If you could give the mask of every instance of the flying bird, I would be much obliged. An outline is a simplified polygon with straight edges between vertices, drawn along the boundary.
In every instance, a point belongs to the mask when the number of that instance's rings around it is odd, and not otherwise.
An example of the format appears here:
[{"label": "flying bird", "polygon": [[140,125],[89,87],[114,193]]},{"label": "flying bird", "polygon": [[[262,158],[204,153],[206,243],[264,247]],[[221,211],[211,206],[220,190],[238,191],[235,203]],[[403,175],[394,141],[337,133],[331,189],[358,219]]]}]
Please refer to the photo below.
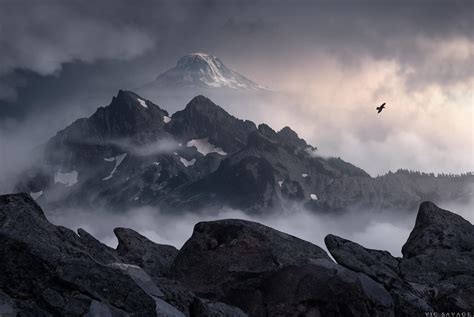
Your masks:
[{"label": "flying bird", "polygon": [[387,103],[383,103],[381,106],[377,107],[376,108],[376,109],[378,112],[379,113],[383,112],[381,111],[385,108],[385,104]]}]

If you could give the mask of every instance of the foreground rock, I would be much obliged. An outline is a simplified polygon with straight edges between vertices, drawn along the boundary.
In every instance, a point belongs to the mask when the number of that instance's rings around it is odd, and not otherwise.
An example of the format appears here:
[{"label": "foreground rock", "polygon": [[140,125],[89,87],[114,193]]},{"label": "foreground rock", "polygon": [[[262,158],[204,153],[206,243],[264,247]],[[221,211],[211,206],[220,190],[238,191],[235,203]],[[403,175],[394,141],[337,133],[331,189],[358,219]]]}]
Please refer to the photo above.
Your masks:
[{"label": "foreground rock", "polygon": [[393,300],[384,288],[365,275],[356,273],[334,263],[322,249],[312,244],[257,223],[241,220],[232,219],[199,223],[195,226],[193,234],[180,251],[172,268],[173,276],[201,296],[225,302],[241,308],[251,316],[292,316],[296,311],[303,315],[328,316],[393,316]]},{"label": "foreground rock", "polygon": [[424,202],[420,206],[416,221],[415,226],[402,250],[404,257],[400,264],[400,274],[408,281],[416,285],[428,295],[437,311],[453,310],[458,311],[474,311],[474,226],[460,216],[439,208],[431,202]]},{"label": "foreground rock", "polygon": [[430,311],[450,311],[458,312],[474,310],[474,226],[460,216],[440,208],[430,202],[425,202],[420,205],[415,226],[402,250],[403,258],[395,258],[385,251],[367,249],[355,243],[333,235],[329,235],[325,238],[325,242],[331,254],[338,263],[352,270],[366,274],[383,285],[390,293],[394,299],[397,316],[415,316]]},{"label": "foreground rock", "polygon": [[325,239],[326,246],[331,254],[338,263],[351,270],[365,274],[383,285],[393,298],[395,303],[395,311],[397,316],[416,316],[428,311],[432,311],[432,307],[424,300],[423,295],[400,277],[399,268],[400,259],[393,257],[389,252],[385,251],[367,249],[351,241],[332,235],[328,235]]},{"label": "foreground rock", "polygon": [[92,258],[88,252],[89,248],[76,233],[66,228],[49,224],[38,205],[26,194],[0,196],[0,272],[0,289],[10,297],[18,300],[17,306],[39,316],[52,314],[67,315],[84,315],[93,311],[99,304],[102,310],[111,313],[135,313],[139,315],[153,315],[155,311],[155,303],[129,276]]},{"label": "foreground rock", "polygon": [[77,234],[66,228],[49,223],[38,205],[26,194],[0,195],[0,316],[174,316],[213,317],[276,316],[422,316],[426,312],[465,312],[474,310],[474,227],[464,219],[429,202],[421,204],[415,226],[403,250],[404,258],[396,258],[386,251],[367,249],[355,243],[333,235],[328,235],[325,240],[328,249],[337,263],[333,262],[324,250],[313,244],[257,223],[232,219],[197,223],[191,237],[179,251],[171,246],[156,244],[131,229],[119,228],[114,230],[119,242],[117,250],[102,244],[86,231],[79,229]]},{"label": "foreground rock", "polygon": [[219,297],[223,291],[222,285],[233,279],[238,275],[247,274],[252,275],[275,271],[287,265],[296,265],[309,264],[318,259],[330,259],[326,252],[317,246],[305,241],[257,223],[243,220],[231,219],[198,223],[194,229],[193,235],[184,245],[178,254],[172,268],[172,273],[175,278],[183,282],[198,293],[206,294]]},{"label": "foreground rock", "polygon": [[[120,252],[102,244],[84,230],[79,230],[77,234],[69,229],[49,223],[40,208],[28,194],[0,195],[0,282],[0,316],[92,316],[185,316],[185,313],[167,302],[168,297],[155,281],[144,269],[148,269],[146,259],[164,255],[162,252],[148,256],[148,251],[153,250],[170,249],[165,246],[155,245],[149,240],[132,243],[121,234],[122,247]],[[130,250],[137,262],[144,263],[142,267],[122,261],[130,253],[124,251],[123,243],[135,246],[137,250]],[[130,230],[126,233],[132,237],[140,237],[137,233]],[[199,300],[196,296],[188,291],[190,301]],[[205,308],[214,309],[211,304],[203,303]],[[163,257],[160,263],[167,263],[168,258]],[[185,307],[184,311],[189,311],[189,307]],[[228,306],[221,303],[222,308]]]},{"label": "foreground rock", "polygon": [[125,262],[137,265],[143,268],[146,272],[155,277],[166,275],[168,272],[172,263],[177,255],[178,251],[175,247],[168,245],[161,245],[154,243],[145,237],[130,229],[122,228],[115,228],[114,232],[117,237],[118,241],[117,253]]}]

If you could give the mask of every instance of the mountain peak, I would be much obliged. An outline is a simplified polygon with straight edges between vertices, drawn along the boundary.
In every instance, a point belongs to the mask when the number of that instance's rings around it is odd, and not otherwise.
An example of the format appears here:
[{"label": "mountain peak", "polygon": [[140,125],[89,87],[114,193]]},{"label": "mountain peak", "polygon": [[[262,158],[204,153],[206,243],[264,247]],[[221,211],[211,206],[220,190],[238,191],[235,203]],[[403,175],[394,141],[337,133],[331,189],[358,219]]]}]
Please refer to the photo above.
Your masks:
[{"label": "mountain peak", "polygon": [[198,95],[193,98],[187,105],[185,109],[192,110],[190,109],[201,110],[212,110],[225,111],[224,109],[214,103],[213,101],[206,97],[202,95]]},{"label": "mountain peak", "polygon": [[240,90],[260,90],[265,88],[233,70],[229,68],[217,57],[204,53],[199,52],[186,55],[179,59],[176,66],[158,76],[154,83],[152,83],[153,86],[173,88],[189,87],[206,88],[224,88]]},{"label": "mountain peak", "polygon": [[176,67],[179,68],[185,68],[191,66],[204,66],[204,67],[208,65],[212,67],[212,66],[225,67],[225,65],[216,57],[208,54],[202,53],[192,53],[182,57],[177,63]]}]

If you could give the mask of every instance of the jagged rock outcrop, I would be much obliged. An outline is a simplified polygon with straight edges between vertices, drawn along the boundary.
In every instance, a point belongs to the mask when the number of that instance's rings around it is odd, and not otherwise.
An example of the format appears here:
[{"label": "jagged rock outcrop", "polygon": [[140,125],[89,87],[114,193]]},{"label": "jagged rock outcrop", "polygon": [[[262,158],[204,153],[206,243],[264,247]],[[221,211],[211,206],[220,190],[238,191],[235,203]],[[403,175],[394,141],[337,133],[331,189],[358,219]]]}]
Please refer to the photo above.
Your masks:
[{"label": "jagged rock outcrop", "polygon": [[336,261],[341,265],[356,272],[363,273],[382,284],[394,299],[396,316],[415,316],[428,311],[432,311],[432,307],[426,302],[421,293],[400,277],[399,268],[400,259],[393,257],[390,253],[386,251],[367,249],[354,242],[332,235],[325,236],[325,243],[329,251]]},{"label": "jagged rock outcrop", "polygon": [[26,194],[0,196],[0,272],[0,289],[10,297],[18,301],[18,305],[32,310],[34,315],[84,315],[90,312],[95,302],[100,302],[102,308],[112,314],[116,312],[133,313],[140,315],[153,315],[155,311],[155,303],[130,277],[111,267],[92,258],[88,252],[90,248],[82,243],[81,238],[71,230],[50,224],[37,204]]},{"label": "jagged rock outcrop", "polygon": [[431,202],[423,202],[420,206],[414,228],[402,249],[403,258],[395,258],[385,251],[367,249],[355,243],[333,235],[329,235],[325,238],[325,242],[331,254],[338,263],[352,270],[366,274],[383,285],[390,293],[394,299],[397,316],[411,316],[430,311],[471,311],[474,307],[474,226],[460,216],[446,210],[441,209]]},{"label": "jagged rock outcrop", "polygon": [[28,194],[0,195],[0,316],[173,316],[177,317],[232,316],[414,316],[433,311],[464,312],[474,310],[474,263],[473,226],[461,217],[427,202],[421,204],[415,226],[403,250],[404,258],[395,258],[385,251],[367,249],[355,243],[329,234],[324,241],[337,263],[333,262],[324,250],[313,244],[257,223],[243,220],[231,219],[197,223],[191,237],[179,251],[171,246],[156,244],[131,229],[118,228],[114,230],[120,243],[116,250],[103,244],[81,228],[77,234],[66,228],[49,223],[39,206]]},{"label": "jagged rock outcrop", "polygon": [[430,202],[424,202],[420,206],[416,220],[415,226],[402,249],[403,257],[400,264],[400,274],[408,281],[415,284],[429,296],[435,308],[440,311],[450,310],[459,311],[474,311],[474,226],[460,216],[438,207]]},{"label": "jagged rock outcrop", "polygon": [[118,240],[117,253],[124,262],[136,265],[144,269],[149,274],[154,277],[159,277],[167,274],[178,252],[178,251],[175,247],[168,245],[163,245],[154,243],[145,237],[130,229],[124,228],[115,228],[114,232]]},{"label": "jagged rock outcrop", "polygon": [[[193,302],[201,300],[188,290],[184,290],[189,298],[188,302],[181,300],[181,306],[170,300],[169,292],[180,292],[179,284],[150,276],[145,270],[155,273],[147,260],[152,259],[157,263],[169,265],[168,251],[173,256],[175,249],[155,244],[129,229],[116,230],[122,242],[121,250],[115,250],[102,244],[84,230],[79,229],[77,234],[69,229],[49,223],[40,208],[28,194],[16,194],[0,196],[0,292],[0,316],[92,316],[188,316]],[[200,303],[203,310],[216,311],[216,305],[223,311],[233,311],[237,309],[224,304],[212,301]],[[143,266],[135,265],[124,261],[129,255]],[[163,287],[157,281],[163,282]]]},{"label": "jagged rock outcrop", "polygon": [[427,201],[420,205],[416,220],[415,225],[407,241],[402,249],[403,256],[407,258],[422,255],[430,255],[445,250],[461,252],[474,252],[474,228],[472,224],[460,216],[446,210],[441,209],[431,202]]},{"label": "jagged rock outcrop", "polygon": [[185,141],[196,139],[205,139],[212,144],[220,147],[224,153],[230,154],[239,150],[244,147],[249,133],[256,130],[256,126],[253,122],[246,120],[246,121],[236,118],[228,113],[222,108],[215,104],[209,99],[201,95],[193,98],[186,106],[184,110],[174,113],[169,124],[166,126],[166,130],[172,134]]}]

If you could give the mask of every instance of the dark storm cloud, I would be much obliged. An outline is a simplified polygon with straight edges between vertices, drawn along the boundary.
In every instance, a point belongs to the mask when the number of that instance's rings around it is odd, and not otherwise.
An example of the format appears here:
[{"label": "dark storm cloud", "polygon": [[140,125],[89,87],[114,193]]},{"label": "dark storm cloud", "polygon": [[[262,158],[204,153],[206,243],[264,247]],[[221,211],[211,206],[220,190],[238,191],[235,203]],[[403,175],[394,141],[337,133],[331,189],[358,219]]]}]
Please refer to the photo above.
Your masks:
[{"label": "dark storm cloud", "polygon": [[179,57],[189,52],[203,51],[219,56],[226,62],[271,86],[271,79],[265,78],[265,69],[297,59],[302,63],[314,58],[315,52],[324,52],[336,57],[350,67],[357,67],[362,58],[395,59],[414,87],[431,82],[447,83],[465,80],[473,75],[471,46],[467,46],[462,58],[450,59],[450,50],[438,61],[426,57],[436,51],[439,45],[458,40],[452,46],[456,48],[473,42],[474,23],[472,17],[474,2],[470,1],[255,1],[73,1],[47,0],[43,1],[5,0],[0,2],[0,118],[0,125],[6,117],[22,121],[46,112],[53,112],[60,117],[50,128],[57,129],[79,115],[89,114],[98,106],[107,104],[119,88],[134,89],[151,80],[163,71],[174,65]]},{"label": "dark storm cloud", "polygon": [[[465,85],[473,78],[474,22],[474,1],[311,1],[307,0],[281,1],[205,1],[41,0],[0,0],[0,148],[5,150],[0,152],[0,172],[13,170],[20,157],[27,158],[28,150],[44,141],[77,118],[90,115],[97,107],[107,105],[120,88],[133,90],[152,80],[160,73],[173,66],[182,55],[192,52],[203,51],[220,57],[228,66],[269,87],[280,84],[292,75],[297,78],[296,85],[303,86],[304,93],[321,92],[317,97],[310,96],[303,101],[285,99],[281,106],[282,126],[291,124],[301,129],[315,125],[314,120],[306,121],[301,119],[313,118],[312,105],[325,109],[322,104],[337,104],[340,108],[346,103],[354,103],[357,93],[367,88],[359,84],[352,91],[348,78],[352,73],[352,83],[369,82],[373,74],[384,74],[396,84],[378,85],[371,96],[359,99],[360,106],[385,97],[392,90],[392,100],[399,102],[407,87],[431,96],[431,92],[423,92],[423,88],[434,83],[446,89],[446,94],[456,95],[449,87],[456,82]],[[364,122],[357,127],[353,119],[341,130],[341,119],[328,120],[337,112],[323,111],[318,124],[328,124],[326,144],[340,144],[337,133],[354,136],[350,143],[358,150],[368,143],[370,135],[380,136],[380,143],[399,129],[401,120],[389,128],[386,122],[369,125]],[[454,140],[467,134],[459,131],[449,142],[444,140],[446,162],[451,161]],[[399,144],[417,144],[420,132],[432,126],[427,124],[410,138],[401,136]],[[267,108],[261,107],[261,118],[251,117],[246,107],[239,107],[249,114],[246,118],[268,122],[275,116],[268,116]],[[433,145],[431,140],[418,157],[437,156],[432,154]],[[455,107],[467,104],[463,94],[459,100],[452,101]],[[304,86],[305,82],[319,76],[317,84]],[[378,159],[382,163],[381,170],[387,170],[386,160]],[[414,104],[413,99],[404,98],[405,105]],[[350,100],[334,100],[346,94]],[[359,78],[353,75],[365,72],[367,76]],[[422,98],[424,104],[429,104],[430,98]],[[430,169],[423,160],[420,166]],[[328,86],[338,86],[334,92]],[[294,104],[301,104],[301,112]],[[410,146],[404,152],[413,152]],[[328,56],[337,61],[328,61]]]},{"label": "dark storm cloud", "polygon": [[[7,1],[0,2],[0,98],[12,100],[16,97],[17,82],[11,80],[11,73],[20,70],[26,70],[43,75],[55,74],[59,76],[64,63],[100,63],[105,61],[135,59],[132,63],[109,63],[111,67],[125,69],[135,79],[147,80],[174,63],[180,55],[197,50],[204,50],[228,57],[240,56],[258,58],[274,54],[278,58],[291,55],[293,50],[317,47],[337,55],[348,63],[356,63],[358,58],[369,55],[378,58],[395,58],[403,65],[409,66],[422,63],[426,51],[433,48],[417,46],[416,38],[422,37],[430,41],[444,41],[451,36],[473,39],[473,2],[464,1],[398,1],[338,1],[334,2],[316,1],[114,1]],[[463,59],[459,64],[454,63],[438,72],[430,68],[420,69],[419,80],[454,80],[471,76],[472,72]],[[125,81],[116,78],[117,70],[105,68],[102,73],[104,80],[120,83]],[[90,74],[79,70],[76,80],[81,81]]]}]

